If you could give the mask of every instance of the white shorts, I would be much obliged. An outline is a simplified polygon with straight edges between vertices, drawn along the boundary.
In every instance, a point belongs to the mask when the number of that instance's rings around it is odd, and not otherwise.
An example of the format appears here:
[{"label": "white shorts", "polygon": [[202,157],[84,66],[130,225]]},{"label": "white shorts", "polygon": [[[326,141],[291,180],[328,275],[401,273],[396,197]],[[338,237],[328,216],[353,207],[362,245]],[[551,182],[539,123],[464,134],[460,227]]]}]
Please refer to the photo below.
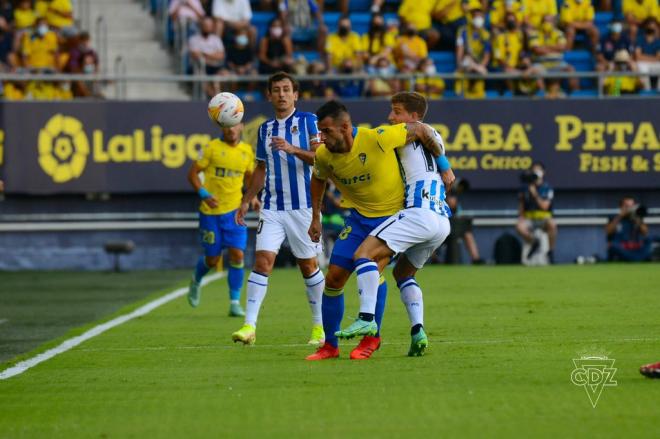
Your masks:
[{"label": "white shorts", "polygon": [[425,208],[408,208],[401,211],[391,217],[369,234],[383,240],[394,253],[404,253],[412,265],[420,270],[431,255],[444,241],[450,232],[450,224],[448,218]]},{"label": "white shorts", "polygon": [[299,259],[308,259],[316,257],[321,253],[322,249],[321,243],[316,243],[312,241],[308,234],[308,230],[311,224],[312,216],[312,208],[284,211],[261,210],[259,221],[257,228],[256,243],[256,251],[269,251],[277,254],[285,238],[287,239],[292,252],[295,257]]}]

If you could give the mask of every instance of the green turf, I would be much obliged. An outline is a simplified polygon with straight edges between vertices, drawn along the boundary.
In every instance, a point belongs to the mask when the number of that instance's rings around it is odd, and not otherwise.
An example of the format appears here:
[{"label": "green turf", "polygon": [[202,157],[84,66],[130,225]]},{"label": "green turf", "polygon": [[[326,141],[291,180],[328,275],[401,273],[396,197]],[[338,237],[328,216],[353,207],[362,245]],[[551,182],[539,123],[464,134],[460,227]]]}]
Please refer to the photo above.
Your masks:
[{"label": "green turf", "polygon": [[64,335],[67,331],[101,318],[162,288],[171,287],[172,283],[185,278],[190,272],[176,271],[154,271],[121,273],[19,272],[0,272],[0,363],[27,351],[31,350],[45,342]]},{"label": "green turf", "polygon": [[[203,290],[201,307],[192,311],[183,298],[102,335],[19,376],[0,382],[0,437],[20,437],[246,437],[654,437],[660,425],[660,380],[646,380],[637,372],[641,363],[660,360],[660,322],[658,308],[660,273],[657,265],[599,265],[538,268],[508,267],[428,267],[417,278],[425,290],[426,326],[431,346],[423,358],[406,357],[409,339],[405,313],[395,288],[391,289],[384,327],[385,345],[368,361],[347,360],[352,343],[343,344],[341,359],[312,363],[301,360],[311,351],[304,343],[309,335],[308,311],[300,277],[292,270],[275,271],[271,279],[254,348],[230,344],[230,335],[243,322],[227,317],[226,283],[222,280]],[[605,388],[595,409],[583,389],[571,383],[572,360],[583,354],[606,354],[615,359],[617,387]],[[356,314],[357,302],[353,281],[347,292],[347,318]]]}]

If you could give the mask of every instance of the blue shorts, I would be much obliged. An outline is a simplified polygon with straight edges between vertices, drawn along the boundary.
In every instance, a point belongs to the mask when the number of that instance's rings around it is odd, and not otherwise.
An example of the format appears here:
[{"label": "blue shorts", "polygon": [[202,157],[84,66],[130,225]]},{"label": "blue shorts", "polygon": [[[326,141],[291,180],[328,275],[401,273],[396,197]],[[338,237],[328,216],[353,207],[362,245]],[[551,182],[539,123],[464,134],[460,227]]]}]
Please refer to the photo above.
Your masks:
[{"label": "blue shorts", "polygon": [[205,252],[205,256],[212,257],[220,255],[224,248],[236,248],[244,251],[247,244],[247,226],[238,225],[235,221],[235,210],[221,215],[208,215],[201,213],[199,215],[199,226],[200,240]]},{"label": "blue shorts", "polygon": [[373,218],[366,217],[360,214],[355,210],[351,208],[349,216],[345,219],[345,226],[335,243],[330,260],[330,264],[334,264],[351,272],[354,270],[353,255],[362,242],[366,239],[369,234],[373,230],[386,220],[391,217],[391,215]]}]

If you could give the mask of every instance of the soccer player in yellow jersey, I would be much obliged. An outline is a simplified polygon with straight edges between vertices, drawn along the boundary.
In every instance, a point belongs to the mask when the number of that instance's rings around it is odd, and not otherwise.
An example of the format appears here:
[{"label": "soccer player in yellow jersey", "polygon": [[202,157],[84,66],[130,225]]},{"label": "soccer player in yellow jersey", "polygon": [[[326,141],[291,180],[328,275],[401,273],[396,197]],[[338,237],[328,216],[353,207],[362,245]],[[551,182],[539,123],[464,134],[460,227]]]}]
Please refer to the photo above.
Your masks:
[{"label": "soccer player in yellow jersey", "polygon": [[[200,204],[200,236],[205,255],[199,258],[193,275],[188,294],[188,300],[191,306],[198,307],[200,300],[202,278],[211,268],[218,265],[223,249],[228,249],[229,255],[228,279],[230,300],[229,316],[245,316],[240,304],[240,296],[244,273],[243,266],[244,251],[247,243],[247,227],[236,223],[234,219],[236,211],[240,206],[243,194],[242,189],[249,182],[254,169],[255,159],[252,147],[241,140],[242,123],[230,128],[223,128],[223,140],[215,139],[203,148],[201,158],[191,165],[188,175],[189,181],[202,200]],[[253,200],[253,208],[258,208],[258,202]],[[200,171],[204,176],[204,183],[199,178]]]},{"label": "soccer player in yellow jersey", "polygon": [[[322,360],[339,356],[338,339],[334,334],[339,328],[343,315],[344,307],[343,288],[354,268],[353,256],[355,251],[370,232],[403,207],[403,183],[394,149],[419,140],[425,145],[436,145],[432,127],[421,123],[401,124],[370,129],[353,127],[349,113],[344,105],[336,101],[330,101],[320,107],[317,113],[319,130],[323,144],[317,149],[311,186],[311,192],[313,213],[309,233],[312,240],[318,242],[321,235],[320,209],[327,178],[331,179],[342,194],[342,206],[351,209],[344,228],[334,246],[325,280],[325,288],[322,303],[323,326],[326,337],[324,346],[315,353],[307,357],[308,360]],[[366,336],[351,354],[351,359],[367,359],[380,346],[380,336],[378,332]],[[378,289],[374,319],[380,329],[384,310],[387,287],[382,281]]]}]

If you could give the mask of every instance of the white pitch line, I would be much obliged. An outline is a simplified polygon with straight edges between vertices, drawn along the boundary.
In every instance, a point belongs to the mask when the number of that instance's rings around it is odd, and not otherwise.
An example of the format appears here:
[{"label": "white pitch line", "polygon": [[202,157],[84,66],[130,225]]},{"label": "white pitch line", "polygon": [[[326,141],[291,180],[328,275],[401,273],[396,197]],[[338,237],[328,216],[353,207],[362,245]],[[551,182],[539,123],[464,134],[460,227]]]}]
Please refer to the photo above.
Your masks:
[{"label": "white pitch line", "polygon": [[[150,302],[127,314],[122,315],[102,324],[98,325],[78,336],[66,340],[56,347],[53,348],[26,360],[22,361],[0,373],[0,380],[4,380],[20,374],[35,366],[60,354],[67,351],[80,344],[115,327],[134,319],[145,315],[157,308],[165,304],[186,294],[188,289],[186,286],[173,291]],[[202,286],[211,282],[226,276],[225,272],[214,274],[203,279]]]},{"label": "white pitch line", "polygon": [[0,319],[0,325],[5,323],[8,322],[8,319]]}]

